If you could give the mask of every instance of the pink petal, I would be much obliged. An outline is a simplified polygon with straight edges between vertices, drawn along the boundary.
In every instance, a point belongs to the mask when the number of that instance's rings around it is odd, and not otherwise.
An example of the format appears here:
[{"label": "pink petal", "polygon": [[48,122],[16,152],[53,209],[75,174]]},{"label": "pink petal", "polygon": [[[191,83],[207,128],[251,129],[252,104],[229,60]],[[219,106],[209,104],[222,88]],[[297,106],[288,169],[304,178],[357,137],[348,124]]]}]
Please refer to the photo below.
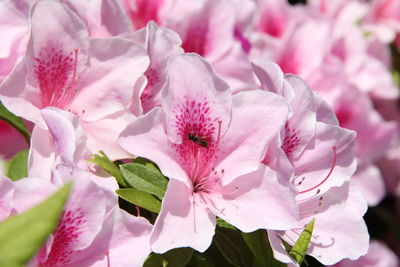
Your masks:
[{"label": "pink petal", "polygon": [[[209,110],[209,118],[215,121],[222,121],[221,132],[223,134],[229,126],[230,120],[231,104],[231,96],[228,86],[216,75],[207,61],[195,54],[185,54],[183,55],[175,56],[170,59],[168,65],[168,79],[165,86],[162,105],[166,118],[166,130],[168,135],[168,139],[172,142],[178,144],[182,142],[177,123],[179,123],[176,116],[184,115],[185,110],[189,109],[195,112],[197,111],[195,105],[203,104],[204,108]],[[188,120],[191,118],[183,118]]]},{"label": "pink petal", "polygon": [[251,232],[261,228],[264,229],[272,229],[281,230],[290,229],[297,226],[298,214],[298,208],[295,199],[295,194],[285,185],[279,184],[276,172],[266,167],[261,167],[256,171],[238,178],[220,190],[220,196],[209,195],[218,210],[215,211],[221,211],[217,215],[244,232]]},{"label": "pink petal", "polygon": [[228,132],[221,137],[220,151],[216,160],[215,165],[218,170],[224,170],[224,176],[221,181],[225,185],[231,182],[237,177],[257,170],[264,157],[268,143],[278,132],[287,118],[288,112],[288,107],[286,101],[278,95],[260,90],[253,90],[239,93],[233,96],[232,117]]},{"label": "pink petal", "polygon": [[188,177],[186,173],[179,164],[172,153],[162,123],[162,112],[160,108],[155,108],[142,117],[138,118],[127,127],[121,134],[119,138],[119,143],[125,150],[134,155],[150,159],[157,164],[165,176],[187,182]]},{"label": "pink petal", "polygon": [[13,183],[9,179],[2,175],[0,177],[0,221],[2,221],[7,218],[10,214],[14,205],[13,201],[14,195],[14,187]]},{"label": "pink petal", "polygon": [[131,100],[133,92],[133,87],[136,81],[144,72],[148,66],[149,60],[142,49],[137,45],[131,41],[116,37],[108,39],[91,39],[90,43],[91,59],[90,66],[82,76],[81,86],[81,90],[77,96],[71,104],[71,110],[80,116],[83,121],[94,121],[127,108]]},{"label": "pink petal", "polygon": [[163,253],[173,248],[189,246],[200,252],[205,251],[211,244],[215,229],[216,222],[215,217],[206,206],[204,206],[199,198],[193,198],[191,189],[181,182],[171,179],[168,185],[168,189],[164,198],[161,211],[154,226],[151,238],[151,247],[154,252],[159,253]]}]

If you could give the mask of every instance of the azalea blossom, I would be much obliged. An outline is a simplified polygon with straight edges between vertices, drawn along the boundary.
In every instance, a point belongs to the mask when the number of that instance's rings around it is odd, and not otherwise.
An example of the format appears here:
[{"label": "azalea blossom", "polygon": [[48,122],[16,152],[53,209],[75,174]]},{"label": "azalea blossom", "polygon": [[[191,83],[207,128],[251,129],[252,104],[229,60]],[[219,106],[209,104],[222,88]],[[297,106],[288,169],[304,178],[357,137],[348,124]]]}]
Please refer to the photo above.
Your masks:
[{"label": "azalea blossom", "polygon": [[[118,264],[118,266],[141,266],[149,252],[149,237],[151,226],[145,219],[139,218],[126,214],[117,207],[117,198],[92,182],[84,171],[74,170],[71,174],[71,168],[66,168],[63,174],[65,180],[73,179],[74,183],[71,195],[65,207],[58,225],[54,233],[50,237],[39,253],[31,260],[28,266],[104,266],[108,264]],[[12,208],[14,213],[20,213],[37,204],[55,191],[56,187],[43,178],[28,177],[15,182],[15,189]],[[125,252],[128,246],[136,249],[134,254]],[[123,259],[119,256],[124,253]],[[25,201],[28,196],[30,201]]]},{"label": "azalea blossom", "polygon": [[[286,102],[280,97],[271,93],[256,91],[243,92],[232,97],[228,87],[212,70],[209,64],[195,53],[172,57],[168,65],[167,81],[164,90],[162,108],[156,108],[134,122],[121,134],[119,141],[122,147],[133,154],[148,158],[157,163],[161,170],[170,180],[160,213],[155,224],[151,239],[152,250],[160,253],[176,247],[189,246],[199,251],[204,251],[211,243],[217,216],[227,221],[243,231],[248,232],[261,228],[278,229],[287,229],[292,226],[297,216],[297,208],[292,197],[292,192],[279,183],[273,171],[260,165],[268,142],[286,120],[288,110]],[[248,120],[252,121],[245,130],[242,126]],[[184,231],[184,235],[179,234]]]},{"label": "azalea blossom", "polygon": [[161,89],[165,82],[167,69],[167,62],[170,57],[174,55],[183,53],[183,50],[181,46],[182,42],[177,34],[173,31],[166,28],[160,27],[153,21],[150,21],[146,27],[131,34],[124,36],[130,39],[141,45],[148,55],[150,60],[150,64],[144,74],[147,80],[145,87],[140,90],[135,90],[135,93],[132,98],[132,104],[130,109],[134,114],[138,116],[146,113],[154,107],[161,105]]},{"label": "azalea blossom", "polygon": [[0,84],[7,75],[9,75],[16,63],[22,56],[24,52],[28,37],[28,21],[30,4],[28,0],[15,1],[9,0],[0,1],[0,37],[2,41],[0,48]]},{"label": "azalea blossom", "polygon": [[[94,150],[109,149],[112,156],[121,155],[121,150],[116,144],[116,138],[122,129],[122,125],[135,118],[128,110],[136,80],[143,74],[148,65],[148,58],[140,47],[133,42],[126,39],[116,37],[104,39],[89,38],[88,30],[76,14],[63,4],[56,1],[39,1],[32,7],[31,18],[31,33],[26,53],[24,58],[0,87],[0,98],[4,105],[15,114],[46,128],[40,110],[48,106],[54,106],[76,114],[84,125],[85,131],[96,140],[92,142]],[[99,133],[97,129],[105,127],[104,124],[111,129],[107,134]],[[99,142],[100,137],[106,139],[106,144]]]},{"label": "azalea blossom", "polygon": [[[288,263],[292,262],[279,238],[283,239],[291,245],[295,243],[304,228],[311,220],[315,219],[314,229],[308,253],[324,264],[333,264],[344,258],[355,259],[367,252],[369,238],[365,223],[362,218],[367,208],[366,202],[357,188],[350,180],[356,168],[355,156],[352,152],[356,133],[339,127],[338,122],[333,113],[323,101],[311,91],[301,79],[293,75],[285,75],[274,63],[258,60],[252,64],[264,90],[272,91],[282,95],[287,99],[293,113],[282,129],[277,144],[272,144],[267,153],[264,163],[271,166],[283,175],[289,175],[290,185],[296,192],[296,198],[300,212],[299,226],[288,231],[268,231],[269,239],[274,250],[274,256],[279,260]],[[357,245],[353,242],[348,241],[357,239]],[[286,169],[293,169],[292,173]],[[338,223],[343,226],[337,228]]]},{"label": "azalea blossom", "polygon": [[350,267],[363,266],[384,267],[395,267],[399,265],[399,260],[393,251],[390,250],[385,244],[381,242],[376,240],[372,240],[367,254],[355,261],[344,260],[334,265],[336,267]]}]

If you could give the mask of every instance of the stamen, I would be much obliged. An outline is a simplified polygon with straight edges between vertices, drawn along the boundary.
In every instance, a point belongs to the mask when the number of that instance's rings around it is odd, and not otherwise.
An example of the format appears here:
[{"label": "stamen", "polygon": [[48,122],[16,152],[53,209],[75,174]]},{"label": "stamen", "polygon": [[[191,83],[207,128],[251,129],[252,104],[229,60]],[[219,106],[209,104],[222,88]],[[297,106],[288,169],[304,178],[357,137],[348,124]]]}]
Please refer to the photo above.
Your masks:
[{"label": "stamen", "polygon": [[107,252],[105,253],[107,260],[107,267],[108,267],[112,266],[110,264],[109,252]]},{"label": "stamen", "polygon": [[[311,191],[319,187],[328,180],[328,179],[332,173],[336,164],[336,146],[333,146],[332,148],[333,154],[333,158],[331,167],[329,173],[327,175],[321,182],[314,186],[306,190],[300,191],[299,194],[306,193]],[[318,189],[317,194],[320,192],[320,189]]]},{"label": "stamen", "polygon": [[221,130],[222,121],[220,119],[218,122],[218,132],[216,145],[216,149],[218,149],[220,140]]},{"label": "stamen", "polygon": [[79,49],[75,48],[77,49],[74,49],[74,66],[73,71],[72,84],[75,84],[76,73],[77,69],[78,55]]},{"label": "stamen", "polygon": [[137,206],[136,205],[137,217],[140,217],[140,208],[141,207]]},{"label": "stamen", "polygon": [[196,224],[196,205],[194,192],[192,193],[193,201],[193,209],[194,225],[194,230],[195,234],[197,232],[196,229],[197,229]]}]

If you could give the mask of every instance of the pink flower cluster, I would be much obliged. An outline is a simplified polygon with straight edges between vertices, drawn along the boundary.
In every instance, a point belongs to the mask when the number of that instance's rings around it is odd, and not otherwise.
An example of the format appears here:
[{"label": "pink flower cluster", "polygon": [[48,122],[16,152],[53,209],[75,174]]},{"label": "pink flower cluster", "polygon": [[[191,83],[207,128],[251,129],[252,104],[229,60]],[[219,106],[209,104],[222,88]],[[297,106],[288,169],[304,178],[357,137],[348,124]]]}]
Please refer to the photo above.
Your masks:
[{"label": "pink flower cluster", "polygon": [[[0,4],[0,101],[8,110],[33,124],[29,148],[28,177],[13,182],[4,175],[0,176],[0,220],[22,212],[39,203],[70,179],[75,183],[58,226],[39,253],[30,262],[31,266],[141,266],[150,252],[163,253],[174,248],[187,247],[203,252],[211,245],[218,217],[245,233],[265,228],[276,259],[289,264],[296,264],[286,251],[284,244],[294,245],[306,225],[315,218],[314,230],[307,253],[328,266],[348,258],[341,266],[366,254],[369,246],[369,235],[363,216],[369,206],[377,205],[386,194],[384,178],[391,183],[391,193],[396,191],[400,159],[399,112],[396,107],[400,91],[392,79],[389,44],[400,39],[400,2],[396,0],[310,0],[307,5],[292,6],[283,0],[2,0]],[[88,161],[99,150],[113,160],[142,157],[153,161],[170,181],[154,226],[144,218],[131,215],[119,208],[116,180]],[[0,122],[0,153],[5,160],[28,145],[5,123]]]}]

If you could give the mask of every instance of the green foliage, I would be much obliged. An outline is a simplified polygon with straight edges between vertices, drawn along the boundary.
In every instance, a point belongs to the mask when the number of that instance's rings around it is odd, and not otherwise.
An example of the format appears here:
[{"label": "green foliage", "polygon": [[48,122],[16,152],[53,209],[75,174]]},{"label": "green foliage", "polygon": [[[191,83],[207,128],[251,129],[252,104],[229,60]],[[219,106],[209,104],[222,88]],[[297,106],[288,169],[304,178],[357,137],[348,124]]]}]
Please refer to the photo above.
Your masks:
[{"label": "green foliage", "polygon": [[218,227],[226,228],[229,229],[234,230],[238,230],[235,227],[223,220],[219,218],[217,218],[217,223]]},{"label": "green foliage", "polygon": [[0,266],[25,266],[28,261],[34,256],[43,245],[50,234],[56,229],[65,204],[68,198],[71,188],[71,183],[64,186],[58,191],[40,204],[25,212],[11,217],[0,223]]},{"label": "green foliage", "polygon": [[312,219],[307,225],[301,234],[296,242],[290,250],[289,253],[300,265],[303,261],[307,252],[312,235],[315,219]]},{"label": "green foliage", "polygon": [[19,152],[18,152],[10,161],[7,166],[7,175],[11,180],[15,181],[28,176],[27,166],[28,164],[28,160],[29,150],[23,150]]},{"label": "green foliage", "polygon": [[30,137],[30,134],[25,124],[22,120],[22,119],[16,116],[12,113],[6,109],[2,103],[0,103],[0,120],[2,120],[6,122],[16,129],[16,130],[22,134],[29,144]]},{"label": "green foliage", "polygon": [[396,70],[395,69],[392,73],[392,76],[395,83],[399,88],[400,86],[400,71]]},{"label": "green foliage", "polygon": [[158,254],[154,253],[150,254],[148,258],[146,260],[143,266],[146,267],[182,267],[187,265],[187,264],[191,259],[193,253],[193,249],[189,248],[178,248],[169,251],[163,254]]},{"label": "green foliage", "polygon": [[161,173],[161,172],[157,165],[151,161],[147,159],[140,157],[138,157],[133,160],[133,163],[137,163],[145,166],[149,168],[159,172]]},{"label": "green foliage", "polygon": [[280,262],[273,257],[273,252],[270,246],[266,230],[261,229],[250,233],[242,233],[243,238],[248,246],[252,252],[254,257],[253,264],[254,267],[286,267],[286,264]]},{"label": "green foliage", "polygon": [[205,253],[201,253],[196,251],[194,251],[190,261],[186,266],[195,267],[216,267],[210,256],[206,255]]},{"label": "green foliage", "polygon": [[133,188],[121,188],[123,189],[118,189],[116,192],[120,197],[129,202],[133,204],[148,210],[155,213],[159,213],[161,208],[161,202],[156,198],[150,194]]},{"label": "green foliage", "polygon": [[121,173],[127,184],[132,187],[156,196],[161,200],[164,196],[168,183],[168,179],[162,175],[160,171],[156,168],[151,165],[144,165],[137,163],[130,163],[128,164],[124,164],[120,166]]},{"label": "green foliage", "polygon": [[121,186],[126,187],[127,187],[127,185],[121,174],[120,170],[116,164],[110,160],[107,156],[103,151],[99,151],[98,154],[93,154],[92,158],[88,160],[88,161],[98,165],[100,166],[110,174],[114,177],[115,177],[117,181]]},{"label": "green foliage", "polygon": [[235,266],[252,266],[248,264],[252,262],[252,256],[251,252],[244,241],[241,235],[240,231],[228,228],[218,227],[214,236],[213,242],[216,246],[220,252],[229,263]]}]

